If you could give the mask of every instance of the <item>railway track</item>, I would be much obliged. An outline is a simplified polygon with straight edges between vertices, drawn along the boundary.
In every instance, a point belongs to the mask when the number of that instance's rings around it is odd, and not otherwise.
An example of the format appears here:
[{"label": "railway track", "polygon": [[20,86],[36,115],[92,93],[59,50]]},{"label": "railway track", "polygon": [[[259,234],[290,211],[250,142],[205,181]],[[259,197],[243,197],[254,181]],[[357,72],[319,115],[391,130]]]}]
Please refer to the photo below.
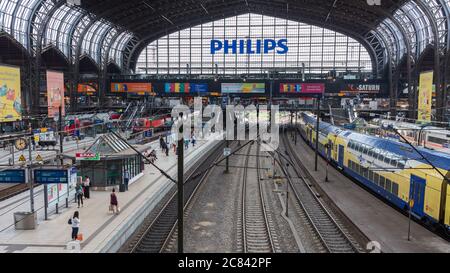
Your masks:
[{"label": "railway track", "polygon": [[[309,180],[312,177],[308,177],[306,168],[297,156],[292,156],[289,152],[285,155],[286,159],[279,156],[283,166],[283,172],[287,174],[287,179],[294,194],[295,199],[301,208],[305,213],[309,222],[326,251],[332,253],[357,253],[362,251],[357,244],[342,227],[318,197],[311,187]],[[287,152],[293,150],[285,134],[283,134],[282,141]],[[284,164],[288,161],[293,164],[292,168],[285,169]],[[298,178],[301,182],[299,183],[294,183],[292,177]]]},{"label": "railway track", "polygon": [[0,188],[0,201],[2,201],[21,193],[29,189],[29,185],[28,183],[26,184],[6,185],[5,186],[5,187]]},{"label": "railway track", "polygon": [[[172,235],[176,234],[177,216],[177,194],[175,191],[167,200],[155,217],[144,222],[145,228],[140,230],[133,238],[125,252],[138,253],[155,253],[162,252],[172,236]],[[217,146],[213,152],[203,161],[204,163],[197,166],[188,176],[184,185],[184,206],[187,206],[199,187],[206,179],[211,170],[207,171],[201,177],[191,178],[196,174],[202,172],[208,168],[212,162],[215,162],[222,154],[224,144],[222,144]]]},{"label": "railway track", "polygon": [[[264,200],[264,196],[260,178],[259,150],[259,145],[256,145],[256,158],[250,154],[253,150],[254,143],[248,148],[243,175],[242,198],[242,229],[243,251],[245,253],[265,253],[276,252],[270,228],[266,207]],[[252,165],[250,167],[250,160]]]}]

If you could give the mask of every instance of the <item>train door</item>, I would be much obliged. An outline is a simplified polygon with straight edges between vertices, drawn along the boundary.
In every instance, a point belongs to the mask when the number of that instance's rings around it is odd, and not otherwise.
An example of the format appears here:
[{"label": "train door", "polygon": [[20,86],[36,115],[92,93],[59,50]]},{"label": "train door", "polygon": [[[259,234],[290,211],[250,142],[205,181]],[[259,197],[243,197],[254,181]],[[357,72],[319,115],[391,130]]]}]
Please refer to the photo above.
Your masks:
[{"label": "train door", "polygon": [[313,143],[312,138],[312,129],[310,128],[308,129],[309,133],[309,143],[312,144]]},{"label": "train door", "polygon": [[327,157],[330,161],[331,157],[331,153],[333,145],[333,143],[330,139],[328,142],[327,153]]},{"label": "train door", "polygon": [[421,217],[424,215],[423,209],[424,207],[424,198],[425,192],[426,180],[420,177],[413,175],[411,175],[410,182],[410,199],[414,200],[414,204],[412,208],[412,212],[417,215]]},{"label": "train door", "polygon": [[339,166],[343,167],[344,165],[344,147],[343,145],[339,145],[339,147],[338,162]]}]

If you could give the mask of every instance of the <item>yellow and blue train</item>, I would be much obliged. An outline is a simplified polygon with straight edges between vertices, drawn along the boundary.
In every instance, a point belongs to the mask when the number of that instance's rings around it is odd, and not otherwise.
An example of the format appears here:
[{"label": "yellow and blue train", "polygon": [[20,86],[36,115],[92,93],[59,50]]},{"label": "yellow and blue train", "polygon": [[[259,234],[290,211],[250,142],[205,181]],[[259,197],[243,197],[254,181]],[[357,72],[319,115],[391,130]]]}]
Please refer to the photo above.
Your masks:
[{"label": "yellow and blue train", "polygon": [[[448,186],[450,174],[450,154],[443,153],[418,147],[417,149],[422,153],[423,157],[406,143],[363,134],[337,127],[325,122],[319,122],[319,153],[333,164],[377,194],[395,206],[403,210],[408,210],[410,203],[413,216],[429,224],[442,226],[450,232],[450,190]],[[310,113],[303,112],[301,116],[300,129],[302,136],[311,147],[315,149],[316,133],[316,117]],[[425,156],[439,171],[435,170],[424,158]]]}]

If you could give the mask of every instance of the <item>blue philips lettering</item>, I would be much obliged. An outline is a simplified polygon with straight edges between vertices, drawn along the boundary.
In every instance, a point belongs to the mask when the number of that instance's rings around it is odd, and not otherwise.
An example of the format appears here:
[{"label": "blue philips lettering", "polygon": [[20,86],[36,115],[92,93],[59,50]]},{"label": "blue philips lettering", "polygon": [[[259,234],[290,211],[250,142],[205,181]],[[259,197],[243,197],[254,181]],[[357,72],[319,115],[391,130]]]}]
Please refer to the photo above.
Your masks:
[{"label": "blue philips lettering", "polygon": [[266,39],[268,40],[264,40],[264,54],[266,54],[270,51],[274,50],[276,47],[276,41],[271,39]]},{"label": "blue philips lettering", "polygon": [[253,51],[252,46],[252,40],[248,39],[250,40],[247,40],[247,54],[255,54],[255,51]]},{"label": "blue philips lettering", "polygon": [[288,52],[287,39],[282,39],[280,40],[279,40],[277,44],[279,49],[277,50],[277,54],[286,54]]},{"label": "blue philips lettering", "polygon": [[211,54],[215,54],[217,50],[218,51],[221,50],[223,46],[222,42],[219,40],[211,40],[210,46],[211,48]]},{"label": "blue philips lettering", "polygon": [[256,43],[256,54],[261,54],[261,43],[262,45],[261,40],[257,40]]},{"label": "blue philips lettering", "polygon": [[231,47],[232,53],[232,54],[236,54],[237,50],[237,42],[236,40],[232,40],[230,46],[230,42],[229,40],[225,40],[224,45],[224,52],[225,54],[229,54],[229,50]]},{"label": "blue philips lettering", "polygon": [[289,50],[288,43],[288,39],[281,39],[277,40],[271,39],[259,39],[251,40],[253,39],[239,40],[217,40],[213,39],[210,43],[211,54],[215,54],[222,51],[224,55],[229,54],[268,54],[274,51],[278,54],[287,54]]},{"label": "blue philips lettering", "polygon": [[239,40],[239,54],[244,54],[245,52],[244,50],[245,42],[244,40]]}]

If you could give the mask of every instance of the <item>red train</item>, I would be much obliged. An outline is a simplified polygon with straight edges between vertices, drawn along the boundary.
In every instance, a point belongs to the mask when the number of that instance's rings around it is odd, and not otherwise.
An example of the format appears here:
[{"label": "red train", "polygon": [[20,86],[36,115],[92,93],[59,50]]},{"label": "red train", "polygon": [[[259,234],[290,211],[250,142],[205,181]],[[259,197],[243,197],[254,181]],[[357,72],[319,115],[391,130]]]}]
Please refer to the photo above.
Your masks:
[{"label": "red train", "polygon": [[161,128],[165,126],[166,122],[171,120],[171,116],[169,115],[163,115],[165,116],[160,116],[148,118],[140,118],[135,121],[133,127],[132,126],[133,133],[137,133],[141,132],[146,131],[153,128],[155,130]]}]

